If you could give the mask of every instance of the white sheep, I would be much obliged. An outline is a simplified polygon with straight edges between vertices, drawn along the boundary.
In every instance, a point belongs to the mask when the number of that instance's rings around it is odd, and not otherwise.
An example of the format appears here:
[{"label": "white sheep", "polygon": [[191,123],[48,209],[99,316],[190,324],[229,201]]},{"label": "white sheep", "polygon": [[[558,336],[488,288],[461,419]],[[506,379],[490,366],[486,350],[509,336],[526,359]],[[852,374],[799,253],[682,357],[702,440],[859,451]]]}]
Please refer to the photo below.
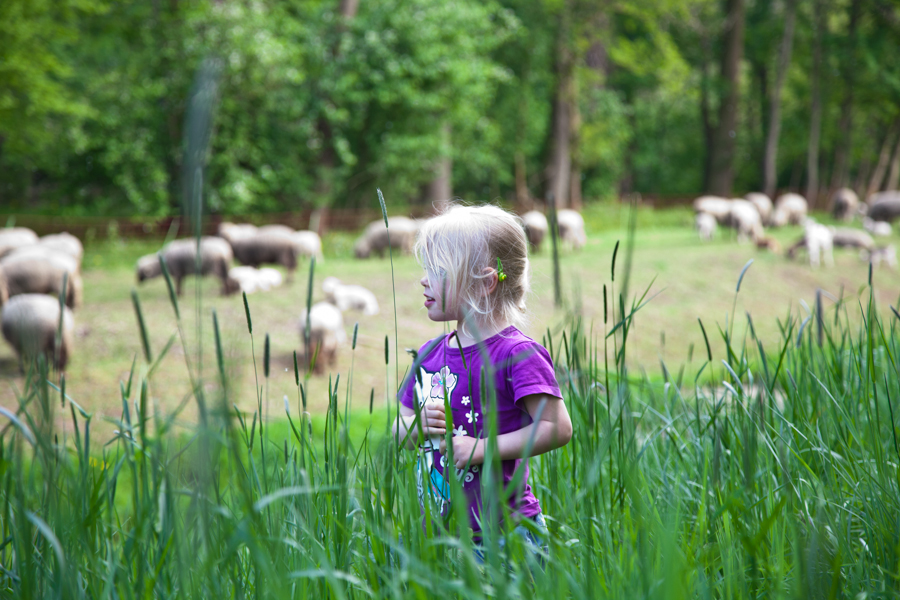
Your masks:
[{"label": "white sheep", "polygon": [[539,251],[542,242],[549,230],[549,225],[546,216],[541,212],[534,210],[526,212],[522,217],[522,220],[526,235],[532,250],[536,252]]},{"label": "white sheep", "polygon": [[322,249],[322,241],[320,237],[316,232],[304,230],[295,232],[290,236],[297,250],[299,255],[311,257],[316,256],[317,262],[321,263],[323,258]]},{"label": "white sheep", "polygon": [[852,189],[846,188],[837,189],[832,195],[831,200],[831,212],[835,219],[842,220],[851,220],[856,213],[859,205],[859,200],[857,195]]},{"label": "white sheep", "polygon": [[892,235],[892,225],[885,221],[875,221],[868,217],[864,217],[862,222],[863,228],[874,236],[885,237]]},{"label": "white sheep", "polygon": [[383,257],[388,247],[399,249],[404,254],[412,254],[419,225],[418,221],[402,216],[395,216],[388,219],[389,229],[385,227],[384,220],[380,219],[370,223],[354,244],[354,251],[356,258],[369,258],[373,252]]},{"label": "white sheep", "polygon": [[788,256],[792,259],[795,255],[796,251],[803,247],[807,248],[811,266],[818,267],[822,256],[824,255],[826,265],[830,267],[834,265],[833,254],[833,232],[830,228],[820,224],[811,219],[805,220],[805,232],[803,237],[788,250]]},{"label": "white sheep", "polygon": [[840,228],[831,228],[833,240],[833,246],[840,248],[858,248],[868,251],[872,251],[875,247],[874,239],[865,231],[858,229],[844,227]]},{"label": "white sheep", "polygon": [[737,199],[731,201],[730,206],[729,215],[727,221],[728,225],[736,230],[737,236],[739,242],[745,242],[749,240],[756,241],[764,237],[760,213],[752,203],[746,200]]},{"label": "white sheep", "polygon": [[70,256],[75,259],[80,267],[84,253],[83,246],[78,238],[66,232],[46,235],[40,238],[37,245]]},{"label": "white sheep", "polygon": [[768,224],[770,218],[773,210],[773,204],[768,195],[758,192],[752,192],[745,194],[744,199],[754,205],[759,213],[763,224]]},{"label": "white sheep", "polygon": [[796,193],[787,193],[778,197],[769,224],[774,227],[780,227],[788,224],[795,225],[803,224],[808,212],[808,204],[805,198]]},{"label": "white sheep", "polygon": [[892,222],[900,217],[900,191],[883,191],[871,195],[867,200],[868,206],[868,216],[875,221]]},{"label": "white sheep", "polygon": [[37,244],[39,239],[35,232],[30,229],[21,227],[14,227],[12,228],[0,228],[0,258],[12,251],[23,246],[27,246]]},{"label": "white sheep", "polygon": [[274,288],[281,286],[284,280],[283,274],[276,269],[269,267],[265,267],[258,269],[257,279],[259,288],[263,291],[267,291]]},{"label": "white sheep", "polygon": [[234,281],[243,292],[250,294],[260,291],[266,291],[279,286],[283,283],[283,277],[279,271],[275,269],[266,267],[258,269],[250,266],[240,266],[229,269],[228,276],[230,280]]},{"label": "white sheep", "polygon": [[19,248],[0,259],[0,269],[3,273],[9,298],[22,294],[48,294],[59,295],[62,290],[63,277],[67,274],[66,305],[76,309],[81,303],[83,289],[78,264],[72,257],[35,245]]},{"label": "white sheep", "polygon": [[[222,281],[222,295],[237,291],[237,287],[228,281],[228,272],[233,256],[231,247],[226,240],[218,237],[206,236],[201,238],[200,251],[201,275],[213,274]],[[195,238],[173,240],[159,252],[165,259],[168,270],[175,283],[178,296],[182,294],[182,279],[188,275],[196,274],[197,243]],[[157,254],[151,254],[140,258],[137,263],[136,272],[139,283],[161,275],[162,271]]]},{"label": "white sheep", "polygon": [[300,332],[301,340],[304,344],[304,355],[307,365],[315,359],[314,368],[315,373],[323,373],[326,364],[333,366],[336,362],[337,348],[347,340],[341,311],[335,306],[327,302],[318,302],[312,306],[309,315],[309,345],[306,347],[307,323],[307,310],[303,310],[300,316]]},{"label": "white sheep", "polygon": [[60,306],[58,299],[45,294],[22,294],[12,298],[4,305],[2,313],[2,332],[4,337],[13,347],[19,355],[21,364],[41,354],[45,355],[60,371],[64,370],[73,347],[74,318],[72,312],[68,307],[64,307],[62,334],[57,355],[57,336],[59,332]]},{"label": "white sheep", "polygon": [[872,264],[873,268],[877,268],[883,263],[891,269],[897,269],[897,257],[895,245],[891,244],[884,247],[876,248],[870,252],[861,251],[860,256],[861,259]]},{"label": "white sheep", "polygon": [[727,224],[730,212],[731,200],[716,196],[702,196],[693,201],[693,207],[696,213],[705,213],[714,217],[719,224]]},{"label": "white sheep", "polygon": [[248,238],[255,236],[258,232],[258,228],[254,225],[250,224],[236,224],[228,222],[221,222],[218,227],[218,235],[231,243],[236,240]]},{"label": "white sheep", "polygon": [[556,215],[560,241],[571,246],[575,250],[581,249],[586,243],[586,236],[584,220],[578,212],[570,209],[560,209]]},{"label": "white sheep", "polygon": [[711,215],[704,212],[699,212],[695,218],[695,227],[701,239],[705,241],[710,241],[713,237],[717,229],[717,220]]},{"label": "white sheep", "polygon": [[336,306],[342,311],[357,310],[368,316],[379,314],[379,306],[375,295],[363,286],[343,284],[337,277],[328,277],[322,282],[322,287],[328,301]]}]

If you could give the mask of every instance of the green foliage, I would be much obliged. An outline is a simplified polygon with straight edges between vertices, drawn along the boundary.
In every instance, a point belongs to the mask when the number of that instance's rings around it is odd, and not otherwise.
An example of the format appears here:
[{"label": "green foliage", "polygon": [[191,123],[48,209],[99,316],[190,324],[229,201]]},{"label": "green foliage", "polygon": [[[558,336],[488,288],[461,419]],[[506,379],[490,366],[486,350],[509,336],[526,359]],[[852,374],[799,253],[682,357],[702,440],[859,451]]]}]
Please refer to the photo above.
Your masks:
[{"label": "green foliage", "polygon": [[[6,0],[0,8],[0,197],[5,210],[76,214],[175,214],[181,206],[184,129],[188,93],[198,67],[208,58],[222,65],[219,97],[205,183],[207,200],[215,212],[236,214],[329,206],[356,207],[369,200],[376,180],[398,206],[420,200],[442,157],[453,158],[452,192],[469,201],[514,198],[517,160],[531,196],[543,197],[561,50],[571,52],[575,81],[573,102],[579,108],[572,151],[587,199],[615,197],[623,189],[654,195],[689,196],[703,192],[706,143],[701,103],[705,91],[713,121],[723,92],[718,75],[724,19],[722,2],[658,0],[600,3],[583,0],[512,0],[439,2],[432,0],[362,2],[353,18],[341,17],[337,0],[218,2],[209,1]],[[830,181],[835,151],[848,147],[851,183],[865,181],[890,126],[900,115],[900,49],[900,11],[891,3],[798,1],[793,58],[782,96],[782,128],[778,158],[778,187],[801,187],[806,175],[817,4],[824,12],[822,89],[823,101],[820,180]],[[735,192],[759,189],[769,106],[784,18],[784,3],[748,0],[738,130]],[[851,136],[841,140],[842,107],[851,95]],[[850,32],[851,13],[858,4],[855,33]]]},{"label": "green foliage", "polygon": [[[236,411],[218,343],[219,368],[209,380],[192,370],[191,396],[206,416],[185,435],[178,434],[180,408],[171,414],[159,412],[151,401],[157,364],[136,360],[120,389],[122,405],[112,440],[96,440],[95,418],[50,382],[54,375],[41,359],[30,368],[15,411],[1,411],[11,424],[0,432],[0,596],[12,598],[217,597],[310,598],[666,597],[821,598],[836,590],[848,596],[876,595],[896,584],[888,566],[897,564],[896,516],[900,506],[896,402],[900,379],[898,321],[881,319],[870,288],[859,296],[805,315],[788,312],[778,347],[764,348],[751,323],[745,340],[735,339],[729,326],[720,331],[725,353],[699,356],[677,370],[638,376],[628,370],[625,350],[645,297],[614,303],[607,326],[576,321],[544,339],[556,362],[576,435],[566,447],[531,460],[531,482],[549,522],[547,566],[538,566],[511,527],[485,528],[486,565],[476,563],[464,508],[442,521],[422,514],[416,492],[415,453],[399,452],[390,433],[392,407],[370,414],[348,410],[347,382],[336,376],[329,387],[326,415],[313,418],[302,411],[302,379],[295,397],[284,399],[285,416],[272,419]],[[753,270],[746,269],[736,279],[751,287]],[[177,317],[184,356],[192,356]],[[861,306],[864,327],[849,315]],[[500,502],[488,486],[484,502]],[[622,271],[609,287],[615,298]]]}]

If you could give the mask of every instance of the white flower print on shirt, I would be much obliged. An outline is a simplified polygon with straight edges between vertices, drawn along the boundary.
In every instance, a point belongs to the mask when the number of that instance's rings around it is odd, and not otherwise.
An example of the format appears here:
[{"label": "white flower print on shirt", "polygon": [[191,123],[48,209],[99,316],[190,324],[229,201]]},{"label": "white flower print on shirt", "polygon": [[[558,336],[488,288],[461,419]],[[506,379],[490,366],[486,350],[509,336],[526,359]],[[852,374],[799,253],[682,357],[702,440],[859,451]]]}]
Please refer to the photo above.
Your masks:
[{"label": "white flower print on shirt", "polygon": [[470,396],[463,396],[462,401],[461,401],[463,405],[467,405],[466,406],[470,404]]},{"label": "white flower print on shirt", "polygon": [[465,428],[461,425],[458,426],[458,427],[453,430],[453,433],[454,437],[463,436],[465,436],[467,432],[466,432]]},{"label": "white flower print on shirt", "polygon": [[476,421],[477,421],[478,417],[479,417],[479,413],[474,411],[474,408],[465,414],[470,424]]}]

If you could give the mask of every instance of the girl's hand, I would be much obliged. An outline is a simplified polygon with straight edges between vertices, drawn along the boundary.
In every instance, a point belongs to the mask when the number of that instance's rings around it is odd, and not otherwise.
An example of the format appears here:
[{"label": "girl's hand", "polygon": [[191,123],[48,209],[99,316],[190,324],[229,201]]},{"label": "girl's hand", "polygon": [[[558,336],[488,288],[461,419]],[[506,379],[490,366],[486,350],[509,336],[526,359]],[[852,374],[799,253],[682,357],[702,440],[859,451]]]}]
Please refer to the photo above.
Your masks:
[{"label": "girl's hand", "polygon": [[[480,465],[484,462],[483,440],[467,436],[457,436],[452,438],[454,465],[456,469],[462,469],[469,465]],[[441,454],[446,454],[446,442],[442,438],[440,447]],[[469,460],[471,455],[471,461]]]},{"label": "girl's hand", "polygon": [[[421,409],[420,416],[423,434],[426,438],[433,435],[446,435],[446,424],[445,407],[443,403],[437,403],[427,402]],[[416,433],[418,433],[418,427],[416,427]]]}]

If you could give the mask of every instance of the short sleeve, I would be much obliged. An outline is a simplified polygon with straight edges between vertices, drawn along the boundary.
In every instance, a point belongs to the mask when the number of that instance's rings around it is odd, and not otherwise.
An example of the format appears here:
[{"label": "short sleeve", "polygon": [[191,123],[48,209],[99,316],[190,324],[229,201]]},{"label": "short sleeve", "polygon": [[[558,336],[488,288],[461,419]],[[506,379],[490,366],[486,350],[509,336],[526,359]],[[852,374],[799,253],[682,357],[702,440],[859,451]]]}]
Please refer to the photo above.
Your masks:
[{"label": "short sleeve", "polygon": [[562,396],[555,374],[553,363],[549,353],[543,346],[533,341],[516,344],[510,353],[509,364],[509,375],[508,380],[512,396],[516,404],[524,397],[536,394],[544,394],[558,398]]}]

